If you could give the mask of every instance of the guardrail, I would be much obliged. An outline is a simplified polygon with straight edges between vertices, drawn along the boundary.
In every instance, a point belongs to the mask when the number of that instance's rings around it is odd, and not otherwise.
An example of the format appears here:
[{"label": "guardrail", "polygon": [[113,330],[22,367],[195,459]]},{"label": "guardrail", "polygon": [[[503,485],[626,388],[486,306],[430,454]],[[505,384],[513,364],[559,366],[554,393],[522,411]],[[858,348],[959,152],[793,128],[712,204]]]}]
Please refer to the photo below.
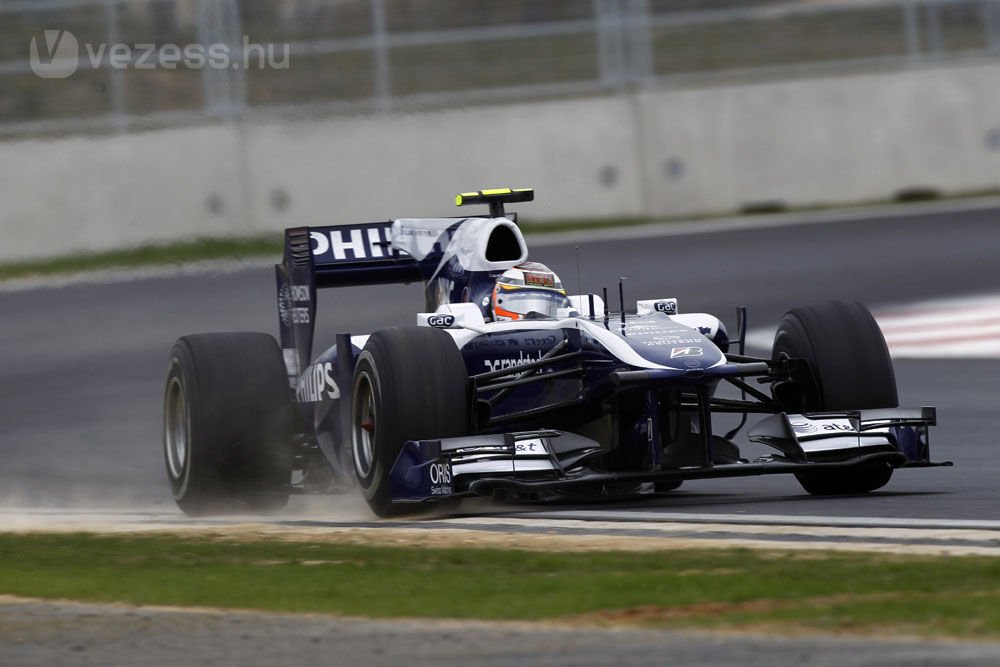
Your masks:
[{"label": "guardrail", "polygon": [[[435,0],[283,0],[270,3],[230,0],[6,0],[0,10],[0,135],[114,131],[261,116],[302,115],[420,110],[505,101],[621,92],[645,85],[709,84],[721,80],[810,75],[854,67],[910,67],[949,59],[1000,56],[1000,0],[813,0],[809,1],[661,0],[485,0],[475,3]],[[235,66],[147,66],[146,45],[159,52],[166,45],[223,45]],[[57,82],[36,76],[37,58],[53,55],[43,30],[70,34],[78,44],[79,69]],[[129,47],[125,56],[112,50],[117,44]]]}]

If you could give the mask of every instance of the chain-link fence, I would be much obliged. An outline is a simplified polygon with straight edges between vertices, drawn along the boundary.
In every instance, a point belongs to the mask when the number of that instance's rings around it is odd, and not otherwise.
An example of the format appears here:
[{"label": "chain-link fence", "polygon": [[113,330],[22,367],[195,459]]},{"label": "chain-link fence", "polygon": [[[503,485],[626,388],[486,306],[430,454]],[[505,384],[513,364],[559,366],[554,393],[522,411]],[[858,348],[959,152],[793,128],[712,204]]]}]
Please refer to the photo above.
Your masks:
[{"label": "chain-link fence", "polygon": [[794,75],[857,68],[915,66],[946,59],[1000,56],[1000,0],[431,0],[6,0],[0,3],[0,134],[118,130],[266,114],[316,114],[406,110],[623,91],[654,81],[660,85]]}]

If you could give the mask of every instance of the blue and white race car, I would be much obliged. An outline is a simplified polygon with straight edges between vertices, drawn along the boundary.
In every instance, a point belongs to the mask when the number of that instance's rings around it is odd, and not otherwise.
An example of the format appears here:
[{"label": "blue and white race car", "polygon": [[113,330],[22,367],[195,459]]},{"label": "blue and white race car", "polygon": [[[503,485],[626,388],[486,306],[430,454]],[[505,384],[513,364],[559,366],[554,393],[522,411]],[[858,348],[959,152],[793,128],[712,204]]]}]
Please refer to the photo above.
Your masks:
[{"label": "blue and white race car", "polygon": [[[180,338],[171,352],[164,401],[164,451],[169,482],[179,508],[190,515],[282,508],[292,493],[333,493],[358,486],[375,514],[389,516],[423,509],[427,504],[473,496],[490,496],[520,501],[665,492],[690,479],[792,473],[811,494],[865,493],[883,487],[897,468],[944,465],[930,462],[928,432],[936,418],[934,408],[899,409],[893,367],[881,332],[865,306],[851,302],[829,302],[791,309],[781,321],[768,358],[744,355],[745,317],[741,310],[736,337],[712,314],[681,312],[674,297],[639,301],[634,311],[609,312],[607,293],[568,295],[555,272],[529,259],[525,239],[505,205],[534,199],[530,189],[499,189],[460,194],[456,203],[489,205],[489,214],[457,218],[401,219],[357,225],[287,229],[283,264],[276,265],[280,343],[263,333],[198,334]],[[423,281],[427,303],[413,326],[386,328],[367,335],[338,333],[335,345],[313,357],[317,288]],[[751,414],[759,416],[747,436],[774,449],[774,455],[747,461],[733,439]],[[721,413],[743,415],[737,427],[724,434],[713,430],[713,417]],[[723,384],[734,385],[740,398],[719,396]]]}]

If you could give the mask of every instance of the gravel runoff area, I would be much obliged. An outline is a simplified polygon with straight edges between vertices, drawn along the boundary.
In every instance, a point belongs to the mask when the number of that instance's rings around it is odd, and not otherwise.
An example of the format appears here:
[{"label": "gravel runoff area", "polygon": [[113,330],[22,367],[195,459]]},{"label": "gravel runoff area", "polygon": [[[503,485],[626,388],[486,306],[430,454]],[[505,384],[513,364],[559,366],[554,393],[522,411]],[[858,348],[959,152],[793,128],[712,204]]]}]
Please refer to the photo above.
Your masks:
[{"label": "gravel runoff area", "polygon": [[794,665],[850,667],[868,665],[911,667],[930,666],[993,667],[1000,663],[1000,644],[857,639],[805,636],[794,637],[582,627],[551,623],[498,623],[400,620],[380,621],[301,614],[281,614],[48,602],[0,596],[0,663],[7,667],[110,667],[131,665],[210,664],[217,667],[286,664],[359,665],[374,666],[406,664],[412,667],[452,665],[488,667],[628,665],[634,667],[663,665],[668,655],[671,666],[700,665],[744,667]]}]

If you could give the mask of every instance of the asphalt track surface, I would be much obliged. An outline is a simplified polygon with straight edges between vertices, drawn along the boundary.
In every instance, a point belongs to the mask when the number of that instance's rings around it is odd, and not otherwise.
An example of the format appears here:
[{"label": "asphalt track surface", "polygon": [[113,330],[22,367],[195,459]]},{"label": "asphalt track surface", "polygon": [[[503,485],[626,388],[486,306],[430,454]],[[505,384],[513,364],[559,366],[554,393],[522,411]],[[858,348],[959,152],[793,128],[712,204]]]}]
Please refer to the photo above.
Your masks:
[{"label": "asphalt track surface", "polygon": [[[67,284],[61,287],[0,292],[0,452],[0,504],[9,507],[126,506],[130,509],[173,510],[164,476],[160,440],[162,383],[168,351],[176,338],[187,333],[235,330],[277,331],[273,273],[265,266],[231,272],[151,278],[108,284]],[[749,306],[751,326],[773,325],[789,307],[830,298],[855,299],[876,306],[1000,290],[1000,208],[834,222],[614,240],[585,240],[578,243],[583,289],[597,291],[606,284],[615,295],[618,276],[626,275],[626,300],[678,296],[682,310],[713,312],[733,325],[735,305]],[[752,514],[982,520],[1000,518],[1000,454],[997,450],[1000,360],[897,360],[901,405],[937,405],[940,425],[932,433],[932,455],[956,462],[953,468],[899,471],[884,490],[865,496],[830,499],[805,496],[792,477],[778,476],[690,482],[669,497],[593,509],[640,509],[660,513]],[[331,344],[336,331],[363,333],[382,326],[412,323],[422,300],[419,285],[327,290],[320,295],[316,348]],[[555,268],[571,289],[576,285],[576,243],[537,243],[530,256]],[[743,455],[759,453],[749,445]]]}]

